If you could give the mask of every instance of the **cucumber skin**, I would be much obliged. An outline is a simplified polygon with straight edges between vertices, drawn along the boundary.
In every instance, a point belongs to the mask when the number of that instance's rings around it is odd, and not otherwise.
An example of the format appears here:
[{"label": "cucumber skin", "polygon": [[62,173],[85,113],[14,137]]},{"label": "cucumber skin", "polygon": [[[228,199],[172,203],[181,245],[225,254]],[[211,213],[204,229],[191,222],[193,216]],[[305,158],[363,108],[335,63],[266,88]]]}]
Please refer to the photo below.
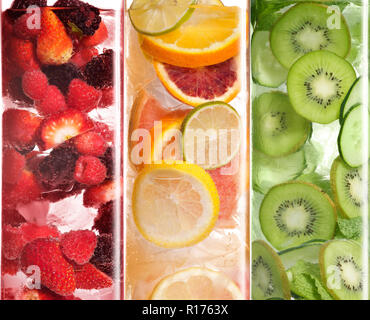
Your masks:
[{"label": "cucumber skin", "polygon": [[[339,122],[342,126],[345,117],[353,106],[348,110],[346,114],[344,114],[344,110],[346,106],[346,104],[354,88],[359,81],[361,81],[361,77],[357,78],[349,90],[344,100],[343,101],[340,109]],[[356,103],[355,107],[357,105]]]}]

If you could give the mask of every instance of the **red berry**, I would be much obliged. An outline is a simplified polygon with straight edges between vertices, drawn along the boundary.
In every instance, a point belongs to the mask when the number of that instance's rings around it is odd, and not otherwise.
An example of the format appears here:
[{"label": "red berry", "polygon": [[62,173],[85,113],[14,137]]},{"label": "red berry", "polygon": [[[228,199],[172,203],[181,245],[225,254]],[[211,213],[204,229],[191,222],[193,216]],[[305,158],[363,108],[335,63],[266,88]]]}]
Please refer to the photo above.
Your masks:
[{"label": "red berry", "polygon": [[5,258],[9,260],[14,260],[18,258],[19,257],[25,243],[24,242],[22,238],[22,233],[20,229],[15,227],[12,227],[8,225],[4,225],[2,229],[2,251]]},{"label": "red berry", "polygon": [[36,38],[39,34],[41,30],[41,28],[37,28],[37,27],[38,26],[33,23],[33,18],[34,14],[29,13],[31,14],[25,14],[16,20],[13,27],[14,33],[16,36],[22,39],[32,39]]},{"label": "red berry", "polygon": [[82,266],[75,266],[76,288],[89,290],[107,288],[112,287],[113,283],[112,279],[104,273],[97,269],[91,264],[89,263]]},{"label": "red berry", "polygon": [[102,97],[99,104],[99,107],[103,108],[108,107],[113,105],[114,101],[114,88],[112,87],[108,87],[103,89],[102,90]]},{"label": "red berry", "polygon": [[10,45],[10,55],[13,62],[24,71],[28,71],[32,70],[39,69],[39,63],[36,58],[35,47],[32,41],[20,39],[15,37],[12,37]]},{"label": "red berry", "polygon": [[22,174],[23,170],[25,167],[26,161],[25,157],[13,149],[5,149],[3,152],[3,181],[6,183],[14,184],[18,182]]},{"label": "red berry", "polygon": [[112,181],[108,181],[100,185],[92,187],[86,190],[84,194],[83,200],[84,206],[89,207],[99,208],[102,205],[110,201],[114,201],[116,198],[116,188],[120,186],[117,185],[118,182]]},{"label": "red berry", "polygon": [[99,134],[103,137],[105,141],[109,142],[113,142],[114,140],[114,133],[111,129],[106,123],[102,122],[94,122],[95,129],[94,131]]},{"label": "red berry", "polygon": [[74,175],[75,180],[80,183],[88,185],[97,185],[103,182],[106,178],[107,169],[104,165],[98,158],[91,156],[81,156],[76,163]]},{"label": "red berry", "polygon": [[1,274],[4,275],[6,274],[11,275],[16,275],[20,269],[20,266],[19,259],[11,260],[6,259],[4,256],[2,256],[1,261]]},{"label": "red berry", "polygon": [[3,130],[5,141],[9,143],[14,146],[18,150],[23,151],[25,148],[28,152],[32,150],[35,144],[36,138],[36,134],[42,120],[35,114],[25,110],[15,109],[7,109],[3,114]]},{"label": "red berry", "polygon": [[69,259],[80,265],[88,263],[94,253],[97,243],[97,238],[94,232],[87,230],[81,230],[77,231],[72,231],[63,235],[60,242],[61,249],[64,255]]},{"label": "red berry", "polygon": [[86,155],[96,156],[98,157],[104,155],[104,154],[107,149],[107,144],[103,137],[97,133],[92,131],[85,133],[75,138],[74,142],[77,149],[81,154]]},{"label": "red berry", "polygon": [[81,44],[86,47],[93,47],[98,45],[105,41],[108,37],[108,30],[106,26],[102,20],[101,22],[98,29],[92,36],[88,36],[84,37],[81,41]]},{"label": "red berry", "polygon": [[93,228],[99,231],[100,234],[111,234],[113,231],[113,201],[110,201],[100,206],[97,217],[95,219]]},{"label": "red berry", "polygon": [[27,221],[25,219],[17,210],[13,209],[7,210],[3,209],[2,212],[2,222],[3,224],[7,224],[11,226],[16,227]]},{"label": "red berry", "polygon": [[67,108],[67,106],[64,95],[61,92],[58,87],[54,86],[55,85],[51,85],[46,88],[44,98],[40,101],[36,103],[36,107],[39,112],[44,115],[47,116],[65,111]]},{"label": "red berry", "polygon": [[49,289],[58,295],[67,296],[72,295],[76,288],[76,282],[72,265],[67,262],[63,256],[58,242],[53,239],[37,239],[26,245],[22,252],[21,261],[22,270],[26,273],[29,266],[36,266],[40,269],[41,275],[41,284]]},{"label": "red berry", "polygon": [[46,225],[42,226],[39,226],[35,224],[30,223],[26,223],[24,224],[23,224],[19,227],[22,232],[22,236],[25,242],[27,243],[39,238],[52,238],[57,239],[61,236],[59,232],[55,227]]},{"label": "red berry", "polygon": [[93,47],[90,47],[86,48],[81,48],[80,51],[76,52],[73,56],[70,61],[71,62],[76,66],[79,68],[80,68],[86,65],[93,57],[98,55],[99,53],[97,49]]},{"label": "red berry", "polygon": [[86,115],[81,112],[77,110],[71,109],[67,109],[66,111],[58,114],[53,115],[49,118],[44,121],[41,127],[41,139],[44,144],[44,148],[47,149],[52,148],[62,143],[67,140],[79,135],[87,131],[92,128],[93,124]]},{"label": "red berry", "polygon": [[75,79],[70,83],[67,98],[67,103],[69,107],[79,110],[83,112],[89,112],[97,107],[102,95],[101,91],[94,88],[94,87],[90,86],[85,82],[79,79]]},{"label": "red berry", "polygon": [[46,91],[48,86],[48,80],[45,74],[40,70],[31,70],[33,71],[29,71],[25,72],[22,78],[22,85],[24,93],[30,98],[34,100],[40,100],[46,95]]}]

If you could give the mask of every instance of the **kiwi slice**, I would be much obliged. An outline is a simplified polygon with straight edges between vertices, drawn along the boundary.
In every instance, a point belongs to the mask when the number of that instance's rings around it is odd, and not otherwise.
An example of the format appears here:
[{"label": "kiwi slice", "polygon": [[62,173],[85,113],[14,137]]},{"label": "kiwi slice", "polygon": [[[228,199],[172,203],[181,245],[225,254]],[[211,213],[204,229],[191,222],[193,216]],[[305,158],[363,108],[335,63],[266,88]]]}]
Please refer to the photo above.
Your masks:
[{"label": "kiwi slice", "polygon": [[340,209],[342,214],[347,218],[354,218],[362,215],[362,208],[364,204],[363,194],[363,183],[364,179],[363,174],[362,167],[356,168],[352,168],[345,164],[339,156],[333,163],[330,174],[332,190],[333,190],[335,202]]},{"label": "kiwi slice", "polygon": [[276,23],[272,28],[270,41],[272,51],[279,62],[284,66],[289,69],[297,59],[309,52],[320,50],[326,50],[334,53],[342,57],[346,57],[350,50],[351,46],[351,39],[349,30],[343,15],[328,11],[328,6],[310,3],[303,3],[293,7],[284,14]]},{"label": "kiwi slice", "polygon": [[328,240],[334,238],[336,223],[336,211],[335,206],[331,199],[321,189],[314,185],[308,183],[295,181],[282,184],[271,188],[262,202],[259,214],[260,222],[262,231],[268,241],[278,250],[282,250],[300,245],[308,241],[316,239]]},{"label": "kiwi slice", "polygon": [[289,282],[283,265],[277,253],[265,242],[261,240],[257,240],[252,243],[252,299],[255,300],[283,299],[290,300],[291,296],[289,286]]},{"label": "kiwi slice", "polygon": [[292,153],[298,150],[303,145],[310,135],[311,129],[311,123],[298,115],[291,106],[288,96],[284,93],[276,91],[272,92],[264,93],[255,100],[253,106],[253,139],[254,147],[269,156],[274,157],[281,157]]},{"label": "kiwi slice", "polygon": [[362,300],[364,295],[364,278],[362,264],[362,249],[359,243],[349,240],[342,239],[330,241],[323,245],[320,251],[319,260],[321,274],[324,284],[335,299],[342,300]]},{"label": "kiwi slice", "polygon": [[311,121],[324,124],[330,123],[339,118],[341,104],[356,78],[356,73],[352,66],[349,62],[333,53],[328,51],[315,51],[305,55],[295,62],[288,73],[287,87],[290,100],[293,107],[298,114]]}]

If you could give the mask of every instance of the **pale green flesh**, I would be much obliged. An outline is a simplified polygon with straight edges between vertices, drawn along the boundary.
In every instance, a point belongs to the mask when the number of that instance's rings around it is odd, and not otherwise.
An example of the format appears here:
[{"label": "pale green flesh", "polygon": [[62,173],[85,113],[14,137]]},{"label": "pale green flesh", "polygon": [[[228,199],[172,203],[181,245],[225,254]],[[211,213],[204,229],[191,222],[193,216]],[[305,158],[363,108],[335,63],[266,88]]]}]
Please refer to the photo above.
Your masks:
[{"label": "pale green flesh", "polygon": [[311,243],[309,244],[305,244],[301,246],[294,248],[289,249],[285,251],[279,253],[280,257],[285,268],[288,269],[294,266],[299,260],[303,260],[307,262],[314,263],[318,263],[319,257],[319,253],[322,243]]}]

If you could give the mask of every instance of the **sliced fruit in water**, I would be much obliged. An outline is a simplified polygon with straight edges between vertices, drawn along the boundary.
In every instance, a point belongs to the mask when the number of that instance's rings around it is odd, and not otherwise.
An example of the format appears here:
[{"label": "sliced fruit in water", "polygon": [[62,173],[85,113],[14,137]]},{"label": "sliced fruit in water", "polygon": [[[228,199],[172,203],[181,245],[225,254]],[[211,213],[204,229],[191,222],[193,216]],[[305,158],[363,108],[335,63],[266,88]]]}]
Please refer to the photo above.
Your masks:
[{"label": "sliced fruit in water", "polygon": [[358,242],[347,240],[332,240],[323,245],[320,251],[320,263],[321,275],[325,285],[330,293],[338,300],[361,300],[365,298],[364,287],[365,276],[363,273],[363,267],[362,248]]},{"label": "sliced fruit in water", "polygon": [[336,222],[336,211],[334,203],[331,200],[323,191],[314,185],[302,182],[290,182],[273,187],[264,198],[260,208],[260,220],[261,228],[266,238],[276,249],[281,250],[297,246],[314,239],[319,239],[328,240],[333,238],[335,232]]},{"label": "sliced fruit in water", "polygon": [[[366,113],[369,119],[365,120],[364,117],[365,112],[363,105],[359,105],[351,108],[347,113],[344,119],[339,135],[338,140],[338,144],[339,152],[342,158],[346,164],[353,168],[361,166],[364,162],[363,137],[363,126],[365,121],[369,121],[367,122],[370,123],[370,116],[366,108]],[[370,144],[370,139],[368,139],[368,143]],[[369,129],[368,136],[370,133],[370,127]]]},{"label": "sliced fruit in water", "polygon": [[195,0],[178,0],[175,2],[168,0],[156,0],[152,1],[142,0],[134,0],[131,5],[128,11],[131,22],[137,31],[143,34],[154,36],[165,34],[177,28],[187,20],[189,19],[194,10],[195,9],[190,6],[195,3]]},{"label": "sliced fruit in water", "polygon": [[303,148],[302,149],[290,155],[284,157],[274,158],[266,155],[254,149],[252,153],[253,158],[252,163],[253,171],[253,189],[264,194],[267,193],[270,188],[276,185],[295,179],[301,175],[306,168],[305,152]]},{"label": "sliced fruit in water", "polygon": [[175,66],[154,61],[153,63],[158,76],[164,86],[174,97],[187,104],[195,107],[203,103],[216,100],[226,102],[230,101],[240,92],[240,85],[238,61],[239,57],[236,57],[215,65],[196,68],[188,68]]},{"label": "sliced fruit in water", "polygon": [[208,269],[199,267],[193,267],[175,273],[161,280],[155,288],[151,296],[150,300],[243,300],[244,298],[237,284],[225,274],[223,273]]},{"label": "sliced fruit in water", "polygon": [[254,126],[253,127],[253,142],[255,148],[272,157],[279,157],[290,154],[296,151],[303,145],[310,135],[311,129],[311,123],[296,113],[290,104],[288,96],[281,92],[268,92],[259,96],[253,104],[252,114]]},{"label": "sliced fruit in water", "polygon": [[159,246],[169,248],[180,248],[196,244],[206,238],[213,229],[218,218],[219,208],[219,199],[216,187],[210,176],[199,166],[192,164],[178,162],[172,165],[162,164],[146,166],[140,173],[135,182],[132,201],[134,220],[141,234],[149,241]]},{"label": "sliced fruit in water", "polygon": [[279,63],[271,51],[269,39],[270,35],[269,31],[258,31],[253,34],[251,45],[252,78],[259,84],[263,86],[269,87],[276,88],[283,84],[287,80],[288,70]]},{"label": "sliced fruit in water", "polygon": [[299,260],[302,260],[308,262],[317,264],[319,261],[319,253],[322,246],[325,241],[321,240],[314,240],[297,247],[295,247],[279,252],[279,255],[283,264],[286,269],[293,267]]},{"label": "sliced fruit in water", "polygon": [[356,73],[352,66],[349,62],[333,53],[326,51],[316,51],[307,54],[296,61],[289,71],[287,83],[288,92],[291,104],[298,114],[311,121],[326,124],[338,119],[340,111],[340,107],[346,95],[356,78]]},{"label": "sliced fruit in water", "polygon": [[229,105],[223,102],[216,101],[204,104],[192,110],[186,117],[182,125],[183,139],[183,152],[185,161],[197,164],[208,170],[221,167],[232,161],[240,149],[241,139],[241,120],[236,110]]},{"label": "sliced fruit in water", "polygon": [[364,203],[364,185],[365,181],[363,174],[362,167],[356,168],[352,168],[345,164],[341,158],[337,158],[333,163],[331,170],[331,183],[336,204],[340,208],[341,212],[345,217],[350,218],[361,216]]},{"label": "sliced fruit in water", "polygon": [[351,45],[351,39],[349,30],[345,20],[341,13],[337,14],[333,14],[332,10],[328,10],[328,6],[310,3],[303,3],[293,7],[284,14],[276,23],[272,28],[270,41],[272,51],[280,63],[288,69],[291,67],[296,60],[307,53],[318,50],[326,50],[334,53],[342,57],[346,57],[349,52]]},{"label": "sliced fruit in water", "polygon": [[288,300],[292,299],[291,298],[288,279],[284,267],[278,254],[265,242],[261,240],[252,242],[252,261],[251,265],[252,271],[252,300],[266,300],[274,298],[282,298]]},{"label": "sliced fruit in water", "polygon": [[[349,110],[354,106],[362,103],[362,99],[363,81],[364,83],[363,78],[359,77],[361,78],[356,79],[354,83],[349,91],[346,96],[341,106],[340,113],[340,123],[342,124],[345,117]],[[369,93],[370,91],[370,83],[368,83],[369,87]]]},{"label": "sliced fruit in water", "polygon": [[196,5],[192,16],[184,23],[179,27],[171,32],[163,35],[154,37],[145,35],[141,36],[141,46],[144,51],[158,61],[176,66],[194,68],[221,63],[237,55],[240,49],[240,9],[236,7],[227,7],[211,5]]}]

